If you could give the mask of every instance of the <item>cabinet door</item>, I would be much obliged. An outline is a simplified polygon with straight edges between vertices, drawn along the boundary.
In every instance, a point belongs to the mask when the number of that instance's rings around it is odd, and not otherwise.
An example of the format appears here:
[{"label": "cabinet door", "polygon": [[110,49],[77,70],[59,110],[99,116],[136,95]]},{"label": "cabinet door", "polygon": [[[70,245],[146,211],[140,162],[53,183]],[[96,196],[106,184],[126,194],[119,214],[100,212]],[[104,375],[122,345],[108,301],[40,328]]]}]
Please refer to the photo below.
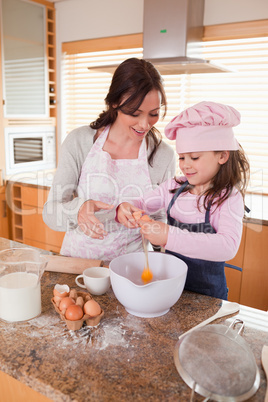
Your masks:
[{"label": "cabinet door", "polygon": [[39,243],[38,247],[52,251],[59,252],[60,250],[63,239],[65,232],[58,232],[51,229],[43,222],[42,213],[42,208],[35,208],[36,212],[31,214],[23,215],[23,235],[24,243],[30,245],[37,246],[36,243],[37,241]]},{"label": "cabinet door", "polygon": [[7,205],[5,195],[5,187],[0,188],[0,237],[7,238],[8,240],[9,236],[9,231],[8,212]]},{"label": "cabinet door", "polygon": [[[225,271],[228,289],[229,289],[228,294],[228,301],[236,302],[240,303],[240,297],[242,278],[243,272],[227,267],[225,267]],[[228,264],[234,265],[243,269],[244,253],[245,247],[246,229],[246,225],[243,225],[243,232],[241,242],[237,253],[233,260],[227,261]]]},{"label": "cabinet door", "polygon": [[20,0],[2,0],[3,49],[3,65],[5,112],[5,117],[48,117],[48,100],[47,79],[48,73],[46,63],[46,9],[43,5],[32,2],[28,2]]},{"label": "cabinet door", "polygon": [[244,258],[243,271],[243,278],[241,288],[240,304],[264,310],[268,310],[268,226],[263,226],[263,225],[247,223],[247,227]]},{"label": "cabinet door", "polygon": [[27,240],[30,239],[38,241],[44,243],[46,243],[46,234],[45,225],[42,218],[42,212],[40,209],[36,208],[37,213],[26,214],[28,215],[23,215],[23,238],[25,243],[27,243]]},{"label": "cabinet door", "polygon": [[28,386],[17,380],[13,377],[7,374],[0,370],[0,378],[1,400],[10,402],[14,401],[27,402],[52,402],[52,400],[41,394]]},{"label": "cabinet door", "polygon": [[22,186],[21,193],[22,191],[22,198],[23,204],[25,208],[23,209],[31,209],[30,206],[39,208],[43,208],[44,205],[47,199],[50,190],[38,187]]},{"label": "cabinet door", "polygon": [[23,214],[22,216],[23,238],[24,243],[33,246],[45,249],[50,251],[59,252],[60,250],[65,232],[58,232],[51,229],[44,223],[42,216],[43,207],[48,197],[49,190],[44,188],[28,186],[21,186],[21,193]]}]

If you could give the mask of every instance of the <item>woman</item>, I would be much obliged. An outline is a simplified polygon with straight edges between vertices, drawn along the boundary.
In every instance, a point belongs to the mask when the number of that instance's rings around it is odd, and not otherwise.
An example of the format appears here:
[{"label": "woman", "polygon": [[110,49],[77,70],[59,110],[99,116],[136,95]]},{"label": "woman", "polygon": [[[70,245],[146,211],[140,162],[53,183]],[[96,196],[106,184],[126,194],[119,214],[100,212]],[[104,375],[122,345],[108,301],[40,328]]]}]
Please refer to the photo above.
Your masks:
[{"label": "woman", "polygon": [[121,254],[142,250],[142,243],[139,229],[129,230],[115,221],[115,206],[124,201],[134,200],[174,175],[176,162],[175,153],[170,146],[163,142],[154,125],[159,119],[161,106],[164,106],[164,116],[166,111],[166,100],[161,77],[152,64],[144,60],[129,58],[119,65],[113,76],[109,91],[105,99],[106,108],[90,126],[79,127],[71,132],[63,142],[58,166],[47,202],[44,207],[43,218],[46,224],[54,230],[67,231],[61,249],[61,254],[74,257],[110,260]]}]

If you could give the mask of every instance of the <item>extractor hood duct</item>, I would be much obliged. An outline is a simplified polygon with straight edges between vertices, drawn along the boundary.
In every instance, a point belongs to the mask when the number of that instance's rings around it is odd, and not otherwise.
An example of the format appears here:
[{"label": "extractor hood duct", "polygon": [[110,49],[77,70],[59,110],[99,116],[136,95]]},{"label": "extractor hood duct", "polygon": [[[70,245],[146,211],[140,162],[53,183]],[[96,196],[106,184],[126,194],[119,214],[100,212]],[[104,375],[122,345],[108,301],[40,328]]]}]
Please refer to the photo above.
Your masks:
[{"label": "extractor hood duct", "polygon": [[[143,46],[143,58],[153,63],[160,73],[164,75],[181,74],[225,72],[230,71],[222,66],[214,64],[208,60],[201,59],[201,45],[203,34],[204,0],[144,0]],[[92,67],[89,69],[113,73],[117,65],[104,65],[106,66]]]}]

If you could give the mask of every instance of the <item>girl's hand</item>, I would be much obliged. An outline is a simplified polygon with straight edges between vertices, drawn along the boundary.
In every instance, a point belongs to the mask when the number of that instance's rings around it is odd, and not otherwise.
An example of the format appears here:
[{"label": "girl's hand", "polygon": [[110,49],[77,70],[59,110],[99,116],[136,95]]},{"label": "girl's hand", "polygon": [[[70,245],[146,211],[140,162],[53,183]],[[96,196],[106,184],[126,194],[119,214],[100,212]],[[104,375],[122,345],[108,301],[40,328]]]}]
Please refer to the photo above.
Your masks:
[{"label": "girl's hand", "polygon": [[129,228],[135,228],[139,227],[138,223],[137,222],[133,216],[133,212],[139,211],[144,212],[139,209],[131,204],[127,202],[122,202],[117,209],[117,218],[120,223]]},{"label": "girl's hand", "polygon": [[151,220],[151,221],[146,222],[141,224],[141,220],[140,222],[141,228],[141,234],[143,234],[145,238],[149,240],[152,244],[156,244],[162,247],[165,247],[168,237],[169,225],[163,222]]},{"label": "girl's hand", "polygon": [[102,209],[109,210],[113,208],[113,205],[104,203],[100,201],[90,200],[84,202],[80,208],[78,214],[78,224],[81,230],[88,236],[97,239],[103,239],[108,233],[104,229],[104,225],[95,217],[94,213]]}]

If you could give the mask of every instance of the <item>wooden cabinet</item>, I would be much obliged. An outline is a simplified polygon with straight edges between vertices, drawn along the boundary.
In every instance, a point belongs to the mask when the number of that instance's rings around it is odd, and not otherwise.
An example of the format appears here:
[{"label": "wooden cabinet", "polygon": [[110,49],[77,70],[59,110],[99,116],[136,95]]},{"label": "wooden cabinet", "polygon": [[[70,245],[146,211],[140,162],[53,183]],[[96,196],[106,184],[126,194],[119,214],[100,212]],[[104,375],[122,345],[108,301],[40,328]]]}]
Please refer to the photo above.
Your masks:
[{"label": "wooden cabinet", "polygon": [[242,267],[242,273],[233,269],[227,268],[225,270],[229,291],[228,300],[237,302],[243,305],[267,311],[268,309],[268,227],[261,222],[252,223],[248,221],[245,221],[244,225],[242,241],[238,252],[235,258],[227,263]]},{"label": "wooden cabinet", "polygon": [[[0,52],[3,56],[0,62],[0,102],[2,106],[0,110],[0,169],[6,169],[6,160],[4,130],[5,127],[14,127],[23,128],[39,126],[57,127],[57,96],[56,73],[56,18],[54,4],[46,0],[15,1],[20,7],[14,7],[14,1],[5,0],[7,1],[0,3],[0,7],[2,15],[4,5],[8,32],[4,32],[0,28]],[[33,52],[32,47],[40,45],[40,36],[44,47],[40,51],[43,62],[43,79],[36,79],[37,71],[41,70],[39,58],[30,69],[26,66],[18,78],[20,84],[18,85],[16,79],[9,79],[9,84],[8,89],[5,80],[5,70],[4,65],[5,55],[8,51],[8,57],[10,57],[9,50],[18,49],[23,57],[22,64],[16,57],[12,57],[13,61],[16,65],[11,71],[12,74],[21,70],[24,62],[32,60],[27,58],[29,51]],[[27,16],[27,10],[36,10],[42,10],[42,18],[32,18],[30,13]],[[31,41],[27,39],[30,27],[38,29],[40,35],[32,35]],[[23,39],[17,30],[17,26],[24,31],[26,38]],[[26,12],[26,19],[22,17],[20,11],[21,6]],[[37,105],[41,103],[43,105],[42,110],[37,110]],[[5,50],[3,43],[5,38],[8,48]],[[35,94],[30,96],[29,86]],[[8,23],[11,15],[13,23]],[[14,102],[14,107],[10,108],[10,100],[12,105]],[[35,98],[40,95],[38,103]],[[9,102],[6,96],[9,91]],[[8,31],[14,30],[14,35]],[[18,20],[14,21],[14,14]],[[26,90],[21,89],[26,85]],[[21,45],[25,47],[21,51]],[[29,75],[26,80],[25,74]],[[12,102],[17,99],[21,101]],[[20,46],[16,46],[18,41]],[[24,22],[21,25],[22,18]],[[25,100],[27,97],[28,103]]]},{"label": "wooden cabinet", "polygon": [[56,66],[55,11],[53,3],[49,4],[46,0],[31,0],[27,2],[20,0],[2,0],[1,11],[3,16],[2,25],[2,37],[3,79],[5,83],[4,88],[4,104],[5,117],[9,119],[24,119],[28,120],[35,119],[45,119],[49,116],[55,118],[56,116]]},{"label": "wooden cabinet", "polygon": [[240,297],[240,303],[243,304],[260,309],[268,310],[268,226],[247,223],[243,268]]},{"label": "wooden cabinet", "polygon": [[43,221],[42,214],[43,206],[47,199],[49,191],[49,188],[13,183],[9,183],[9,191],[11,195],[12,225],[12,239],[36,247],[55,252],[60,252],[61,245],[63,240],[64,234],[63,232],[56,232],[49,228]]},{"label": "wooden cabinet", "polygon": [[55,26],[55,10],[53,5],[50,7],[47,6],[46,13],[47,11],[47,50],[48,62],[49,84],[49,99],[50,117],[56,118],[57,112],[57,101],[56,94],[57,96],[56,79],[56,39],[55,35],[56,31]]},{"label": "wooden cabinet", "polygon": [[[241,285],[242,277],[242,272],[232,268],[226,267],[225,270],[226,277],[227,281],[227,285],[229,289],[228,295],[228,299],[229,301],[238,302],[239,304],[240,298]],[[235,258],[230,261],[228,261],[229,264],[234,265],[241,268],[243,267],[244,255],[245,246],[245,242],[246,228],[244,224],[243,228],[243,232],[241,241],[239,249],[235,257]]]},{"label": "wooden cabinet", "polygon": [[0,237],[9,238],[10,235],[9,230],[9,217],[8,210],[5,193],[5,186],[1,186],[0,189]]},{"label": "wooden cabinet", "polygon": [[52,402],[52,400],[34,390],[28,386],[17,380],[11,376],[7,374],[0,370],[0,380],[1,396],[2,394],[1,400],[3,401],[16,402],[14,401],[27,402]]}]

